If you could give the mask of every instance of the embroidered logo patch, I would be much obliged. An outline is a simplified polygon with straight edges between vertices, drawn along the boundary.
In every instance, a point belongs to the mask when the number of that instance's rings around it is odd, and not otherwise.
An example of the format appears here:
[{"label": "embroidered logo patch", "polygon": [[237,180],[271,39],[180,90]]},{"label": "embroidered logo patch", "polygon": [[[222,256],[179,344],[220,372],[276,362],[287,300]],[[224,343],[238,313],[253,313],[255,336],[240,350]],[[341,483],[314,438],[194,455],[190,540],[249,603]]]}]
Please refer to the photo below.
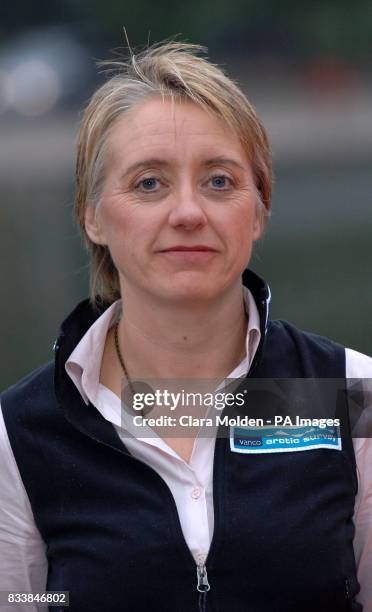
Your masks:
[{"label": "embroidered logo patch", "polygon": [[232,452],[249,454],[270,453],[301,451],[324,448],[325,449],[342,450],[342,443],[340,435],[340,426],[334,426],[323,428],[318,426],[304,427],[274,427],[270,426],[254,427],[238,427],[230,426],[230,448]]}]

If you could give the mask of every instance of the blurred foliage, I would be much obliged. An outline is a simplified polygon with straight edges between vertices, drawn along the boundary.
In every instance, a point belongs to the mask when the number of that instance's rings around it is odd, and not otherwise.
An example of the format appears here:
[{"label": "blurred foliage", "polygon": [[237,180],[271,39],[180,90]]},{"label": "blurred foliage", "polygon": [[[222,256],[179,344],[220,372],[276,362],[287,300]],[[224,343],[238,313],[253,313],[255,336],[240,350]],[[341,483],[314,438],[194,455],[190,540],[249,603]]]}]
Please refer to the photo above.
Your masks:
[{"label": "blurred foliage", "polygon": [[102,37],[114,45],[125,43],[122,28],[126,27],[130,42],[134,46],[156,41],[178,34],[187,39],[227,50],[233,54],[248,50],[254,53],[274,54],[307,57],[315,55],[332,55],[353,61],[365,61],[372,57],[372,1],[362,0],[352,4],[349,0],[280,0],[234,0],[190,0],[186,3],[175,3],[168,0],[128,0],[121,2],[114,0],[64,0],[40,0],[34,4],[26,0],[18,0],[13,3],[4,3],[0,13],[0,37],[2,41],[24,29],[58,23],[77,27],[83,37]]}]

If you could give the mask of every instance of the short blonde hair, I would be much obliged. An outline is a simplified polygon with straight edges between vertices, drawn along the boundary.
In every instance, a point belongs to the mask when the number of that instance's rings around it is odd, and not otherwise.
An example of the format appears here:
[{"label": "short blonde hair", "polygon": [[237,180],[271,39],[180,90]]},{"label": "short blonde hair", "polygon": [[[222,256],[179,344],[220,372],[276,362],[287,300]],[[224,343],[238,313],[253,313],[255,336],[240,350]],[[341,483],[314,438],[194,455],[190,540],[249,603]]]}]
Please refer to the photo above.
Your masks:
[{"label": "short blonde hair", "polygon": [[174,100],[189,100],[199,105],[223,120],[235,131],[248,155],[254,174],[258,198],[258,207],[263,228],[269,216],[272,187],[272,168],[270,147],[266,132],[253,107],[239,88],[220,68],[199,55],[207,50],[202,46],[179,42],[166,42],[151,47],[137,54],[131,52],[129,59],[102,63],[111,66],[112,75],[93,95],[84,113],[78,136],[76,174],[75,214],[82,231],[90,256],[90,298],[93,305],[100,301],[111,303],[121,297],[118,273],[112,260],[108,247],[96,244],[90,240],[85,230],[85,207],[98,205],[105,176],[106,143],[110,132],[116,121],[137,104],[155,95],[170,97]]}]

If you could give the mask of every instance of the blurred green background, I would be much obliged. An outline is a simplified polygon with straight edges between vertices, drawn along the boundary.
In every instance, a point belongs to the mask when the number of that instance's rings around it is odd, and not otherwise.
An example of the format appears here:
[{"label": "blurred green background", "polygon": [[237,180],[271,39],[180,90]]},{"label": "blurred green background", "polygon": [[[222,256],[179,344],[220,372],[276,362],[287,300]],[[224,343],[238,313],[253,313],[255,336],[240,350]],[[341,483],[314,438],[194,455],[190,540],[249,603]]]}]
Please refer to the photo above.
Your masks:
[{"label": "blurred green background", "polygon": [[223,65],[230,75],[237,79],[265,122],[273,145],[275,180],[272,217],[267,232],[255,250],[250,266],[268,280],[272,290],[272,316],[288,319],[304,329],[323,334],[359,351],[372,354],[372,328],[370,322],[372,306],[372,180],[371,176],[372,146],[372,3],[364,0],[352,4],[343,0],[331,1],[219,0],[178,4],[167,2],[99,0],[39,0],[38,4],[19,0],[0,9],[0,195],[1,250],[0,265],[2,297],[0,304],[1,349],[0,389],[5,387],[33,368],[52,358],[52,347],[60,322],[88,291],[87,258],[72,218],[75,139],[82,108],[103,77],[96,71],[95,60],[113,57],[111,49],[125,46],[124,25],[133,48],[174,36],[208,46],[210,59]]}]

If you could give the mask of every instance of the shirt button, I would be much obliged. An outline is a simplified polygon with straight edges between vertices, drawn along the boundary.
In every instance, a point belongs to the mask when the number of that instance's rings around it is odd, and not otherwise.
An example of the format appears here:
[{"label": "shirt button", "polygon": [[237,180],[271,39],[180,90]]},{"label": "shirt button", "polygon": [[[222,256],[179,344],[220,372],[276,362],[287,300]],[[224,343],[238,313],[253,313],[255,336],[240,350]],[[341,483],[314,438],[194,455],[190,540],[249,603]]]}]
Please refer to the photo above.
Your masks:
[{"label": "shirt button", "polygon": [[200,487],[194,487],[191,492],[191,497],[194,499],[199,499],[201,495],[201,491]]}]

